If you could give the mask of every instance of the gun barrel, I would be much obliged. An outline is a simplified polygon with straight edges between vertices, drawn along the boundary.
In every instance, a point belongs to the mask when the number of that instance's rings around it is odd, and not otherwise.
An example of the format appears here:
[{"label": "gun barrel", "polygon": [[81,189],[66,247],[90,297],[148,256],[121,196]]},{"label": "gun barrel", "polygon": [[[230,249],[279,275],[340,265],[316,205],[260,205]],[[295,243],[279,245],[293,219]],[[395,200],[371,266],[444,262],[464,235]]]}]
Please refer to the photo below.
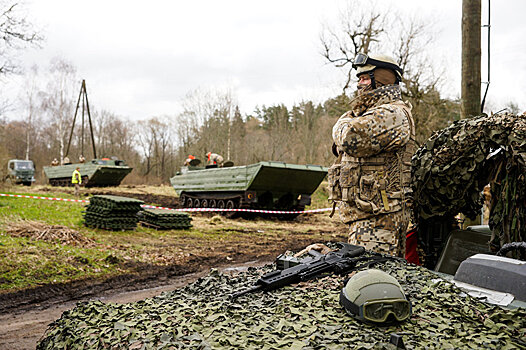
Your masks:
[{"label": "gun barrel", "polygon": [[285,269],[272,271],[260,277],[254,287],[234,293],[229,298],[234,299],[240,296],[257,291],[262,290],[268,291],[303,281],[328,273],[345,273],[355,268],[356,258],[365,252],[364,247],[339,242],[340,249],[329,253],[325,255],[317,253],[309,253],[314,257],[299,264]]},{"label": "gun barrel", "polygon": [[240,296],[257,291],[261,289],[262,289],[262,285],[257,285],[250,288],[234,293],[230,296],[230,299],[234,299]]}]

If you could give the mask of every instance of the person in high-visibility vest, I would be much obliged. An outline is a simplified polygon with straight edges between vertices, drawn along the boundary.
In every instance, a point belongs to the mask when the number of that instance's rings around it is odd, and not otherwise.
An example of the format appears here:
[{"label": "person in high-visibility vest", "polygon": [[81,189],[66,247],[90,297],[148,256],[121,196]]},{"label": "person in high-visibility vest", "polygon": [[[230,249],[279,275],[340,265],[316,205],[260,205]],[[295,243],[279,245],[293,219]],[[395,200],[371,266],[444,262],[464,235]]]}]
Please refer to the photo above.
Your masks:
[{"label": "person in high-visibility vest", "polygon": [[183,165],[185,166],[189,166],[191,162],[191,161],[196,159],[195,156],[191,155],[188,155],[188,157],[185,161]]},{"label": "person in high-visibility vest", "polygon": [[78,197],[79,195],[80,186],[82,182],[80,171],[79,172],[80,168],[78,167],[77,166],[72,175],[72,179],[71,181],[75,188],[74,194]]}]

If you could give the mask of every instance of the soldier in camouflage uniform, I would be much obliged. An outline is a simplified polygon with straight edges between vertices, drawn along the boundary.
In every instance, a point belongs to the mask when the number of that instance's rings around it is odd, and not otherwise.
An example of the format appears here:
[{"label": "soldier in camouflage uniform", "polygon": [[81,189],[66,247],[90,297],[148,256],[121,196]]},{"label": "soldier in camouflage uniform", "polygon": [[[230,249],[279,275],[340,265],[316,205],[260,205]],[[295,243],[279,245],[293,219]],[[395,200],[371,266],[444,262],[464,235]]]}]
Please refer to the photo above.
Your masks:
[{"label": "soldier in camouflage uniform", "polygon": [[207,156],[207,160],[209,165],[216,165],[220,168],[223,164],[224,159],[223,158],[221,155],[215,153],[209,152],[205,155]]},{"label": "soldier in camouflage uniform", "polygon": [[396,256],[405,256],[405,235],[410,218],[410,199],[411,157],[415,149],[415,133],[410,104],[402,101],[399,84],[403,71],[392,58],[383,55],[369,56],[358,53],[352,67],[357,69],[357,75],[359,79],[357,97],[351,101],[351,109],[341,116],[333,128],[332,134],[334,142],[333,151],[338,160],[329,169],[329,199],[338,205],[341,220],[350,225],[349,243],[363,246],[368,249]]}]

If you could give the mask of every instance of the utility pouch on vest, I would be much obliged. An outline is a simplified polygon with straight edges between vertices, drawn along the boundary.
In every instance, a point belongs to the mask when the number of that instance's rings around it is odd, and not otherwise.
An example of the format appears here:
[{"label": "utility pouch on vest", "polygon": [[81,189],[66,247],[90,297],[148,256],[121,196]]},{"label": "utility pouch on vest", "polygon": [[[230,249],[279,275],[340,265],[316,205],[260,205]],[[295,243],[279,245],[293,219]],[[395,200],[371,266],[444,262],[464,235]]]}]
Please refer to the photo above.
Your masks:
[{"label": "utility pouch on vest", "polygon": [[355,200],[355,195],[359,181],[359,171],[360,173],[359,165],[355,163],[344,163],[341,168],[340,181],[342,196],[342,200],[347,202],[351,202]]},{"label": "utility pouch on vest", "polygon": [[362,175],[359,182],[360,193],[359,194],[360,199],[367,201],[373,201],[377,198],[379,191],[380,186],[377,180],[376,172],[369,175]]},{"label": "utility pouch on vest", "polygon": [[375,172],[367,175],[362,175],[359,180],[359,192],[357,196],[355,196],[355,202],[358,208],[362,211],[368,213],[377,213],[381,211],[377,204],[379,197],[380,190],[380,186],[379,182],[377,178],[377,173]]},{"label": "utility pouch on vest", "polygon": [[366,213],[371,213],[375,214],[379,212],[380,210],[376,204],[375,204],[371,201],[364,201],[357,197],[356,196],[355,201],[356,205],[358,209]]},{"label": "utility pouch on vest", "polygon": [[328,179],[329,201],[341,201],[342,197],[341,189],[340,184],[341,160],[343,153],[340,153],[336,161],[328,170]]}]

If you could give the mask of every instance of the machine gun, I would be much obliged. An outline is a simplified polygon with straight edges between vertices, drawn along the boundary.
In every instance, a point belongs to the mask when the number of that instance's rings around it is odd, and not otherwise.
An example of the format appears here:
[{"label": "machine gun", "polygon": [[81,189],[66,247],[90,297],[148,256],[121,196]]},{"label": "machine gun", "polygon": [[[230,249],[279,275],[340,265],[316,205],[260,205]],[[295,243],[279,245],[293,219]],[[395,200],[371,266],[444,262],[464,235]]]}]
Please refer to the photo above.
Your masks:
[{"label": "machine gun", "polygon": [[280,288],[284,286],[314,278],[324,274],[335,273],[343,275],[353,270],[356,265],[356,257],[362,255],[366,250],[362,247],[340,242],[337,244],[340,249],[336,251],[332,251],[325,255],[317,253],[313,254],[313,258],[304,259],[297,265],[287,268],[270,272],[264,275],[257,280],[256,285],[251,288],[231,294],[232,299],[236,298],[245,294],[261,290],[266,291]]}]

